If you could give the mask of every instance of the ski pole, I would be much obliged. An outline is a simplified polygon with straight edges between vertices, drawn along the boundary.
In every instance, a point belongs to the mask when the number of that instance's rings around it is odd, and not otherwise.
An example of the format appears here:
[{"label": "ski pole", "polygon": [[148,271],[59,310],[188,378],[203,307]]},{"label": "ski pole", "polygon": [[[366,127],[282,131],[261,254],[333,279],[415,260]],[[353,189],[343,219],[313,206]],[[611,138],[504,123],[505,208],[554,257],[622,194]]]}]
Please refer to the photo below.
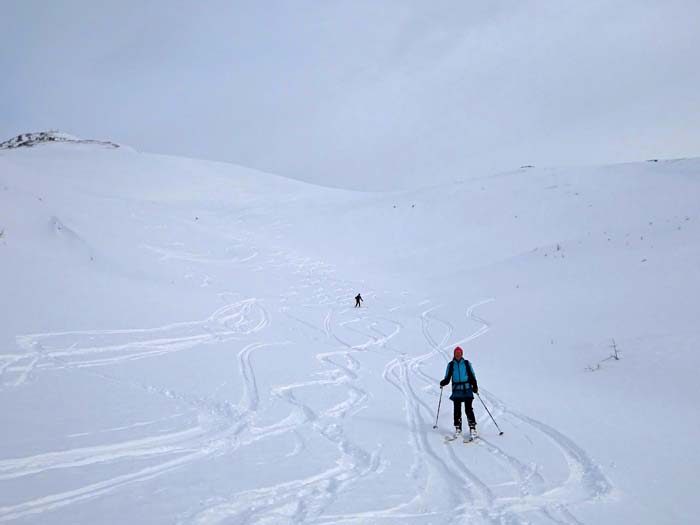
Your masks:
[{"label": "ski pole", "polygon": [[480,400],[482,404],[491,418],[495,425],[499,431],[499,435],[503,435],[504,432],[502,431],[496,422],[488,408],[478,393],[477,392],[477,396]]},{"label": "ski pole", "polygon": [[438,407],[437,412],[435,426],[434,424],[433,429],[437,429],[437,426],[439,415],[441,403],[443,388],[442,386],[440,389],[440,394]]}]

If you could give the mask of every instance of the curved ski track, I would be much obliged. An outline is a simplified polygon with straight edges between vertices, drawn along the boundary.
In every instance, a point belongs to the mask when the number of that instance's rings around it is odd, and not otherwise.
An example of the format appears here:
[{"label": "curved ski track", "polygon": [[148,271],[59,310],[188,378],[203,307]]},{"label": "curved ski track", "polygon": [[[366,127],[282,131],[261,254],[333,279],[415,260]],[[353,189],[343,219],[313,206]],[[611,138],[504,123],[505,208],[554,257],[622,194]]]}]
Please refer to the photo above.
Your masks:
[{"label": "curved ski track", "polygon": [[[279,311],[304,329],[307,339],[328,347],[314,356],[324,369],[312,379],[272,387],[272,399],[288,404],[290,414],[271,426],[257,426],[258,413],[264,409],[251,356],[261,348],[292,343],[255,340],[270,322],[267,310],[256,299],[247,299],[222,307],[205,320],[177,323],[150,329],[60,332],[17,336],[20,353],[0,356],[0,385],[6,389],[17,388],[36,378],[41,370],[79,369],[84,373],[168,399],[196,415],[197,424],[175,431],[136,439],[0,460],[0,482],[47,472],[138,458],[158,460],[148,466],[84,486],[0,507],[0,522],[49,511],[105,495],[124,487],[161,476],[208,458],[240,452],[244,447],[272,436],[287,434],[295,441],[290,457],[304,452],[309,432],[329,443],[338,451],[335,461],[317,473],[265,487],[257,487],[201,502],[201,506],[181,515],[180,523],[406,523],[413,522],[519,524],[538,522],[573,525],[580,524],[568,506],[596,500],[612,492],[611,484],[583,449],[557,430],[510,407],[488,392],[481,393],[510,434],[519,426],[545,441],[569,471],[564,480],[547,478],[538,465],[507,452],[507,440],[492,439],[487,432],[470,447],[469,454],[476,454],[508,477],[493,484],[467,462],[460,446],[446,446],[432,427],[438,393],[438,377],[424,372],[423,364],[444,366],[456,344],[464,345],[490,331],[490,324],[475,313],[478,308],[492,300],[478,302],[466,309],[466,322],[478,327],[465,335],[455,333],[454,325],[436,316],[439,306],[428,307],[430,300],[409,302],[409,291],[398,294],[401,303],[376,314],[368,309],[355,310],[345,305],[355,286],[335,279],[333,269],[318,261],[277,252],[263,262],[258,250],[250,250],[254,255],[234,260],[255,270],[271,267],[290,270],[297,279],[281,299]],[[363,356],[367,351],[387,358],[381,377],[403,398],[412,461],[406,470],[415,494],[402,504],[347,514],[328,514],[327,509],[338,497],[369,476],[381,476],[386,465],[379,446],[369,451],[352,442],[344,432],[343,421],[366,406],[372,394],[363,388]],[[238,403],[218,401],[114,376],[99,368],[125,361],[155,357],[215,342],[242,342],[237,364],[244,390]],[[300,391],[330,388],[342,390],[346,398],[320,411],[302,401]],[[411,355],[395,343],[403,330],[418,328],[428,350]],[[183,252],[177,253],[149,247],[163,257],[210,263],[211,257]],[[326,309],[321,325],[302,319],[296,309]],[[338,335],[341,329],[361,338],[354,343]],[[489,428],[490,420],[481,417],[480,428]]]},{"label": "curved ski track", "polygon": [[[417,394],[414,382],[423,385],[423,390],[437,397],[435,385],[438,379],[424,373],[420,365],[439,354],[445,363],[451,356],[451,349],[458,344],[465,344],[485,334],[490,328],[489,323],[475,314],[476,308],[492,301],[486,299],[471,306],[466,311],[467,319],[480,325],[476,331],[450,343],[454,329],[449,322],[437,318],[432,314],[438,307],[429,308],[420,314],[421,331],[430,351],[410,357],[400,352],[386,364],[382,377],[402,393],[405,403],[410,445],[414,453],[410,472],[415,484],[416,496],[402,505],[350,515],[325,516],[316,523],[407,522],[413,520],[424,521],[439,518],[441,523],[530,523],[534,516],[540,521],[561,524],[580,524],[567,506],[595,500],[609,494],[612,487],[599,468],[578,445],[552,427],[509,408],[494,396],[482,391],[482,396],[496,408],[496,413],[502,420],[515,419],[548,440],[568,467],[569,473],[564,482],[544,479],[537,464],[527,464],[509,453],[488,437],[482,437],[472,445],[483,451],[495,466],[509,473],[510,479],[492,487],[464,462],[459,446],[444,446],[431,427],[435,406],[427,404],[425,398]],[[495,493],[499,486],[517,486],[517,495],[505,496]],[[424,510],[431,499],[441,501],[441,509]],[[434,338],[435,325],[441,325],[443,334],[439,342]],[[480,427],[489,426],[491,420],[481,417]]]}]

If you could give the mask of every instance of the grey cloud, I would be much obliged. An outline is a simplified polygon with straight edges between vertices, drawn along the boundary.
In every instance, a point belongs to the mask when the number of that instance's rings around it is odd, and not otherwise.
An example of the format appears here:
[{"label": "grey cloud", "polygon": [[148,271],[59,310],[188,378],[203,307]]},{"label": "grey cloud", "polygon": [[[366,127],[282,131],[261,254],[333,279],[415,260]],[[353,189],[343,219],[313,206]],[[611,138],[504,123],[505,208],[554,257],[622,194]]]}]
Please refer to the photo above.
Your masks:
[{"label": "grey cloud", "polygon": [[564,164],[605,162],[697,154],[700,141],[699,3],[688,1],[551,2],[547,1],[446,2],[365,1],[297,1],[119,2],[11,0],[3,4],[0,35],[0,133],[5,138],[23,131],[57,128],[79,135],[123,141],[143,150],[229,161],[324,184],[352,187],[389,188],[465,178],[524,164]]}]

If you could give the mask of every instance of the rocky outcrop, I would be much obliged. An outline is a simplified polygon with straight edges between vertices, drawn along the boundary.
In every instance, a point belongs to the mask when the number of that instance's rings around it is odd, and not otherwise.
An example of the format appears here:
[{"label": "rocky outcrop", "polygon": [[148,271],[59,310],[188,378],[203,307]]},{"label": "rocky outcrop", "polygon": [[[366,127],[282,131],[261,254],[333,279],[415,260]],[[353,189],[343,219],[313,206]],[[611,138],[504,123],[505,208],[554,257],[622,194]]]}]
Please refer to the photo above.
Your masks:
[{"label": "rocky outcrop", "polygon": [[23,147],[32,147],[40,144],[56,142],[87,144],[93,144],[100,145],[112,148],[119,148],[120,145],[112,142],[84,139],[56,131],[42,131],[44,132],[25,133],[17,136],[0,144],[0,149],[13,149]]}]

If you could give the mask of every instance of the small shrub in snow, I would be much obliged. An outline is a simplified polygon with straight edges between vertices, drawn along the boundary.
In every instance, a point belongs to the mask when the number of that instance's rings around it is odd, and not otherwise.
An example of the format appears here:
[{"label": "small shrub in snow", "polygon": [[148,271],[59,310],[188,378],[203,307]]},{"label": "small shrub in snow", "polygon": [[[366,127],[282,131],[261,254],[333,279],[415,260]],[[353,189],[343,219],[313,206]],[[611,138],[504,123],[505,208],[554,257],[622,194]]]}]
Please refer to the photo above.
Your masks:
[{"label": "small shrub in snow", "polygon": [[591,372],[599,370],[602,368],[602,363],[609,360],[620,360],[620,356],[618,348],[615,340],[613,337],[610,347],[614,351],[611,355],[604,359],[600,361],[595,365],[589,365],[584,369],[587,371],[591,371]]},{"label": "small shrub in snow", "polygon": [[610,357],[614,358],[615,360],[619,360],[620,358],[619,359],[618,349],[614,337],[612,340],[611,348],[613,349],[613,353]]}]

